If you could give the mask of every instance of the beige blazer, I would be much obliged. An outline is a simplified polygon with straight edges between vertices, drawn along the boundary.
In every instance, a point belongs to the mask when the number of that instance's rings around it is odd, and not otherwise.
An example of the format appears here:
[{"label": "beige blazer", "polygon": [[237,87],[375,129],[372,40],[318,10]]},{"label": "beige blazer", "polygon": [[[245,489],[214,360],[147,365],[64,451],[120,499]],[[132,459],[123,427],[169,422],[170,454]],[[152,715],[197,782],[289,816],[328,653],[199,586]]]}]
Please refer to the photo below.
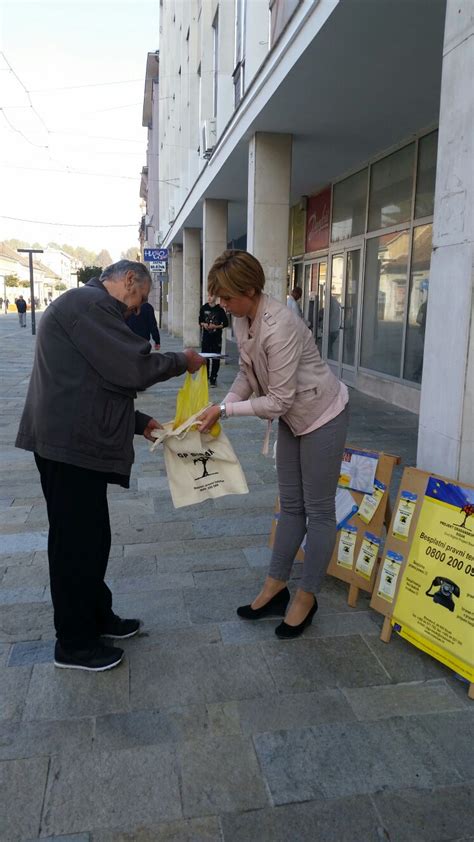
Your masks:
[{"label": "beige blazer", "polygon": [[250,326],[247,317],[233,318],[233,325],[240,355],[239,372],[230,390],[243,401],[250,398],[255,414],[259,417],[267,419],[282,418],[295,435],[300,435],[326,411],[338,394],[339,382],[321,358],[312,334],[302,319],[297,317],[288,307],[267,295],[262,295],[254,321]]}]

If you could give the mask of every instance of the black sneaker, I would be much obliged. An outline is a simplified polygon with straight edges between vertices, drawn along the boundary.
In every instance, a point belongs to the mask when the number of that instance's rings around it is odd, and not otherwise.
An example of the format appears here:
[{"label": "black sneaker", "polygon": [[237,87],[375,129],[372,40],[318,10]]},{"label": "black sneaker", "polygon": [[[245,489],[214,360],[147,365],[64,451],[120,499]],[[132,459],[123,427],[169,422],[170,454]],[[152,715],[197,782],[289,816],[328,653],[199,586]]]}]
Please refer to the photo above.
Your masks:
[{"label": "black sneaker", "polygon": [[216,380],[212,380],[212,378],[209,382],[211,387],[217,387],[217,383]]},{"label": "black sneaker", "polygon": [[80,669],[88,671],[105,671],[113,668],[119,664],[123,657],[124,653],[122,649],[108,646],[100,643],[93,647],[87,649],[77,650],[68,650],[63,648],[59,642],[56,641],[54,661],[55,666],[61,668]]},{"label": "black sneaker", "polygon": [[118,639],[124,639],[129,638],[137,634],[140,628],[140,620],[134,619],[122,619],[115,614],[107,623],[107,625],[101,633],[101,637],[106,637]]}]

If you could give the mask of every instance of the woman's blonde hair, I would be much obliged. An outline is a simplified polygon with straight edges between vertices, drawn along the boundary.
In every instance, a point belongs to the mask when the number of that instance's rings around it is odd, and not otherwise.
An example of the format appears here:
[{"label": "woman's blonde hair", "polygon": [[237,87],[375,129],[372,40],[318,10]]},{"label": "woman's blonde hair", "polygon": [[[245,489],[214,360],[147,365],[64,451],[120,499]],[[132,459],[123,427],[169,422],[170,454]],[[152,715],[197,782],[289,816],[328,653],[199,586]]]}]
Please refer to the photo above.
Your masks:
[{"label": "woman's blonde hair", "polygon": [[208,290],[211,295],[219,295],[220,292],[227,293],[232,296],[239,296],[246,295],[252,289],[261,294],[265,284],[265,278],[262,266],[256,258],[248,252],[241,250],[226,250],[215,260],[208,274]]}]

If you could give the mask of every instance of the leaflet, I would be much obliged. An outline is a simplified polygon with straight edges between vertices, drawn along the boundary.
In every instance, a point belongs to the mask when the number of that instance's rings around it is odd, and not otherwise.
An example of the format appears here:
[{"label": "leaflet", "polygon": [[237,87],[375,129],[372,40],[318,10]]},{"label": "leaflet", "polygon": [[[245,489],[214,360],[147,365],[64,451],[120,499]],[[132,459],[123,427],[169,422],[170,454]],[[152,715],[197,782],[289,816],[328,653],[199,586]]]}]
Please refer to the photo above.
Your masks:
[{"label": "leaflet", "polygon": [[374,483],[378,462],[378,454],[346,448],[344,452],[338,484],[341,487],[364,493],[372,494],[374,489]]},{"label": "leaflet", "polygon": [[386,490],[386,485],[375,478],[374,483],[374,490],[372,494],[366,494],[362,500],[359,510],[359,516],[363,522],[367,524],[371,521],[377,510],[383,498],[383,496]]},{"label": "leaflet", "polygon": [[417,495],[407,491],[402,491],[400,497],[397,510],[394,521],[392,532],[393,536],[403,541],[407,541],[408,537],[417,499]]},{"label": "leaflet", "polygon": [[389,549],[384,560],[378,590],[378,596],[391,603],[394,599],[397,582],[403,561],[403,556]]},{"label": "leaflet", "polygon": [[337,529],[341,529],[350,518],[358,512],[358,506],[351,493],[347,489],[337,488],[335,501],[336,505],[336,519]]},{"label": "leaflet", "polygon": [[370,580],[374,566],[378,556],[381,539],[369,532],[365,532],[358,555],[355,568],[357,573],[367,579]]},{"label": "leaflet", "polygon": [[346,525],[340,530],[340,534],[338,547],[337,560],[338,565],[347,569],[352,569],[354,556],[354,552],[357,535],[357,528],[350,525]]}]

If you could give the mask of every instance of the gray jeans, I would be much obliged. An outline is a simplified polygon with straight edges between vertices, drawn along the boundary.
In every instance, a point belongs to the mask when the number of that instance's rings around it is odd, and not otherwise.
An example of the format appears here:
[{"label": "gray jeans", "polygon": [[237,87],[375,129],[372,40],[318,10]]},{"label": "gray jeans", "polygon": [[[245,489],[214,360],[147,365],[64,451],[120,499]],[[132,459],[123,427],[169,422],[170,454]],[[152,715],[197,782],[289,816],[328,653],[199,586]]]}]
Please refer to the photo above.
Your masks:
[{"label": "gray jeans", "polygon": [[279,421],[276,458],[280,501],[280,512],[268,576],[284,581],[288,581],[296,553],[306,533],[305,559],[300,587],[307,592],[316,593],[321,587],[333,550],[336,537],[335,496],[349,419],[349,404],[336,418],[307,435],[295,436],[284,422]]}]

